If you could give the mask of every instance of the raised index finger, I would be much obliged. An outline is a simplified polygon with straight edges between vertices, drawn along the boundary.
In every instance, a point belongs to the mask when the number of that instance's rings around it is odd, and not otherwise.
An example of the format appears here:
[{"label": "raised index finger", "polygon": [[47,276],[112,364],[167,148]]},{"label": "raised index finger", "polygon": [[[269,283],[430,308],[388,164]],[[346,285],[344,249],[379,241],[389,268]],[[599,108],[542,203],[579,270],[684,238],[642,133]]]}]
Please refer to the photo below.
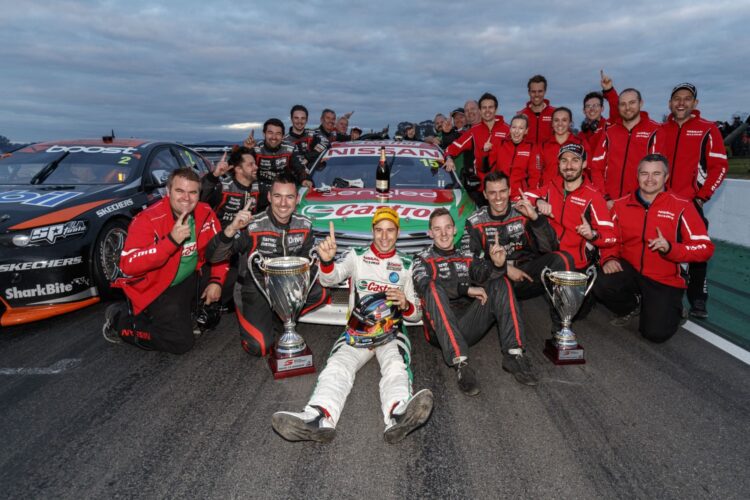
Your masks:
[{"label": "raised index finger", "polygon": [[222,162],[226,162],[227,153],[226,150],[223,154],[221,161]]},{"label": "raised index finger", "polygon": [[604,70],[602,69],[600,69],[600,75],[601,79],[604,79],[605,73],[604,75]]},{"label": "raised index finger", "polygon": [[245,205],[243,210],[248,211],[249,211],[254,200],[251,198],[249,199],[248,199]]},{"label": "raised index finger", "polygon": [[334,223],[333,221],[329,221],[329,229],[330,237],[332,241],[335,241],[335,234]]}]

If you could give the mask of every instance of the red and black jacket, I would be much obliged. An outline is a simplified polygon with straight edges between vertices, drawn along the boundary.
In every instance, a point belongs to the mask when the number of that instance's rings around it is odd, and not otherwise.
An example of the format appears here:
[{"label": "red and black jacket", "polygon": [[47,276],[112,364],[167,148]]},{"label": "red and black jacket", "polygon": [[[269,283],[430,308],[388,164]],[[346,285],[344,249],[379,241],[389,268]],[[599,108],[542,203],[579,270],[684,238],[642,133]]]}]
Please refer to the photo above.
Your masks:
[{"label": "red and black jacket", "polygon": [[[612,211],[618,242],[615,246],[602,250],[602,263],[615,259],[624,259],[640,273],[653,280],[666,285],[679,288],[686,288],[686,281],[681,272],[680,262],[705,262],[713,255],[714,246],[709,237],[704,223],[692,202],[669,191],[660,193],[648,207],[640,198],[636,191],[615,201]],[[648,249],[648,242],[658,236],[657,227],[670,245],[669,252],[662,253]]]},{"label": "red and black jacket", "polygon": [[[548,219],[559,240],[559,249],[573,255],[576,269],[583,269],[591,263],[593,257],[587,250],[587,244],[600,248],[605,248],[613,246],[617,243],[616,233],[605,200],[589,181],[584,180],[582,184],[575,190],[569,193],[565,192],[562,178],[557,178],[554,182],[526,194],[533,203],[541,199],[551,204],[552,208],[552,216]],[[582,216],[584,216],[593,229],[598,233],[598,237],[590,242],[577,233],[576,228],[582,224]]]},{"label": "red and black jacket", "polygon": [[201,183],[200,201],[208,203],[217,215],[223,229],[231,223],[238,211],[244,208],[248,201],[252,200],[250,210],[254,213],[258,205],[259,193],[257,183],[254,183],[250,186],[245,186],[237,181],[234,175],[230,174],[217,178],[212,172],[202,176]]},{"label": "red and black jacket", "polygon": [[666,187],[679,195],[692,200],[696,198],[706,201],[714,194],[726,176],[728,165],[726,151],[720,131],[714,123],[701,118],[699,111],[693,111],[691,117],[680,127],[671,115],[661,126],[657,132],[652,151],[663,154],[669,160],[670,172]]},{"label": "red and black jacket", "polygon": [[539,185],[544,186],[556,179],[560,179],[558,164],[558,156],[560,148],[567,144],[579,144],[583,146],[585,153],[583,158],[587,163],[584,175],[588,176],[588,161],[591,157],[589,147],[587,142],[570,133],[567,138],[562,144],[558,143],[554,135],[540,146],[539,153],[541,168],[541,176]]},{"label": "red and black jacket", "polygon": [[609,118],[605,120],[602,116],[596,123],[589,123],[590,128],[585,128],[582,124],[582,129],[577,136],[581,139],[587,142],[591,151],[595,151],[597,145],[600,141],[600,136],[607,128],[620,120],[618,94],[613,87],[608,90],[603,91],[602,94],[607,100],[609,107]]},{"label": "red and black jacket", "polygon": [[489,163],[490,171],[500,171],[509,177],[510,183],[511,197],[517,196],[519,189],[524,191],[538,186],[541,175],[541,168],[538,150],[534,144],[525,139],[516,145],[510,138],[506,137],[498,147],[493,147],[489,155]]},{"label": "red and black jacket", "polygon": [[473,126],[466,131],[446,149],[446,158],[451,157],[455,158],[465,151],[472,151],[474,156],[474,170],[479,180],[478,190],[483,191],[483,180],[487,172],[484,166],[488,153],[483,150],[484,145],[489,139],[493,149],[498,148],[502,140],[509,136],[510,128],[504,121],[503,116],[497,115],[491,131],[483,121]]},{"label": "red and black jacket", "polygon": [[638,176],[637,171],[639,163],[649,152],[653,145],[659,124],[649,118],[647,112],[640,112],[640,120],[630,131],[620,122],[608,126],[601,136],[599,143],[596,147],[589,168],[591,179],[596,188],[609,200],[620,198],[638,189]]},{"label": "red and black jacket", "polygon": [[553,136],[552,125],[552,118],[555,108],[551,106],[548,100],[544,99],[545,106],[539,114],[531,110],[531,103],[529,100],[523,109],[515,114],[525,114],[528,119],[528,123],[529,127],[527,137],[534,144],[539,145],[548,139]]},{"label": "red and black jacket", "polygon": [[[147,307],[170,286],[178,270],[182,254],[182,245],[175,244],[170,235],[175,223],[168,196],[136,215],[130,225],[120,260],[120,268],[127,277],[118,279],[114,286],[121,287],[132,304],[134,316]],[[221,229],[219,222],[214,213],[207,204],[199,202],[193,212],[195,222],[198,258],[197,269],[201,269],[206,261],[206,248],[211,240]],[[228,266],[227,262],[218,262],[210,267],[210,281],[223,285]]]}]

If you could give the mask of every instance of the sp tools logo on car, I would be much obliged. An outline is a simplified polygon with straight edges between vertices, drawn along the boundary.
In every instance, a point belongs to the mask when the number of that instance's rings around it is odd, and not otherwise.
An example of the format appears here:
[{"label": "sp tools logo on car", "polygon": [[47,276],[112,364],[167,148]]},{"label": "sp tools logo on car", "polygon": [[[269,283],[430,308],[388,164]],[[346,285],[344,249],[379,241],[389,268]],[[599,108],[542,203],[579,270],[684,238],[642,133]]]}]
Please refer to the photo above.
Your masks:
[{"label": "sp tools logo on car", "polygon": [[58,239],[62,239],[84,233],[86,230],[86,224],[82,221],[71,221],[66,223],[37,228],[31,231],[29,243],[44,241],[46,241],[52,244]]},{"label": "sp tools logo on car", "polygon": [[[317,220],[339,219],[343,217],[371,218],[375,211],[383,205],[379,203],[352,203],[333,206],[327,205],[310,205],[302,209],[302,213],[307,216],[313,217]],[[432,208],[421,205],[396,204],[387,206],[396,210],[400,217],[421,220],[428,220],[429,216],[432,212]]]}]

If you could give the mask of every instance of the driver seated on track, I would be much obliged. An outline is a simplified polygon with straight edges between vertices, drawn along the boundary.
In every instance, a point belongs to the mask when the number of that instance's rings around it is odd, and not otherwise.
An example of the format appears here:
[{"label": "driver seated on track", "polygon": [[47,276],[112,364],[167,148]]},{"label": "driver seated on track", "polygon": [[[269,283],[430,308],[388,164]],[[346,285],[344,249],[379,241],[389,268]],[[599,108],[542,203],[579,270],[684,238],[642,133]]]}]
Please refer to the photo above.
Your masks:
[{"label": "driver seated on track", "polygon": [[202,272],[207,283],[200,297],[206,303],[216,302],[220,297],[222,284],[227,271],[227,262],[218,262],[210,266],[204,266],[207,245],[220,230],[219,221],[208,205],[199,201],[200,179],[193,169],[183,168],[172,171],[167,181],[167,196],[137,215],[130,224],[120,259],[120,268],[127,277],[118,279],[113,286],[122,288],[128,300],[112,304],[106,309],[103,333],[106,340],[113,343],[130,343],[146,350],[153,350],[182,354],[192,349],[195,341],[191,312],[197,305],[195,298],[200,286]]},{"label": "driver seated on track", "polygon": [[284,438],[290,441],[307,441],[330,442],[335,436],[335,429],[358,370],[374,357],[378,359],[381,374],[380,387],[381,408],[385,425],[384,441],[395,444],[427,421],[433,407],[433,394],[426,388],[412,395],[412,376],[410,368],[411,345],[401,318],[417,322],[421,315],[417,307],[412,278],[412,258],[395,249],[399,228],[399,215],[390,207],[379,207],[372,219],[373,242],[369,247],[353,248],[346,253],[342,260],[334,263],[336,252],[335,230],[332,221],[330,225],[330,235],[318,245],[317,251],[321,261],[321,284],[333,286],[349,278],[352,285],[349,296],[350,315],[347,328],[335,342],[325,367],[319,376],[313,393],[303,411],[298,413],[282,411],[273,414],[272,427]]}]

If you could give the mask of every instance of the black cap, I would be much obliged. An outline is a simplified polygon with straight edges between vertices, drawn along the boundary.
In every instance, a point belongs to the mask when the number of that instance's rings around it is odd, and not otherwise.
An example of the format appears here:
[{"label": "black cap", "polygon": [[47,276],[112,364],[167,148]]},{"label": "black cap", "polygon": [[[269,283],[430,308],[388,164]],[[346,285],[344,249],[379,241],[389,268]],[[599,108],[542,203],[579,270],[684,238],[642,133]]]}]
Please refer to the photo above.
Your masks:
[{"label": "black cap", "polygon": [[455,114],[459,113],[461,114],[465,114],[465,111],[463,107],[461,107],[454,109],[451,113],[451,117],[453,118]]},{"label": "black cap", "polygon": [[558,153],[558,159],[561,158],[564,153],[570,152],[582,159],[584,158],[585,152],[584,148],[582,145],[574,143],[570,143],[562,146]]},{"label": "black cap", "polygon": [[680,90],[685,89],[691,92],[692,93],[694,98],[697,98],[697,91],[696,86],[692,84],[687,82],[684,82],[679,84],[673,88],[671,93],[670,98],[673,97],[676,92]]}]

